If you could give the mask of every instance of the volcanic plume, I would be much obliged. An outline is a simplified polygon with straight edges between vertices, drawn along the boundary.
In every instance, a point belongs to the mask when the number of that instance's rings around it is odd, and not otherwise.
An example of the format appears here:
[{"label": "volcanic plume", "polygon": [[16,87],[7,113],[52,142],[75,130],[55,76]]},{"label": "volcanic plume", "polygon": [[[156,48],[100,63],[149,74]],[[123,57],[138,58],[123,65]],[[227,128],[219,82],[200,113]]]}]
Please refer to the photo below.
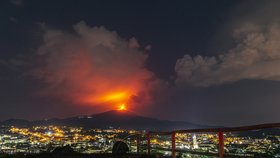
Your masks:
[{"label": "volcanic plume", "polygon": [[128,40],[121,38],[115,31],[110,31],[103,27],[90,27],[82,21],[74,26],[74,31],[73,33],[45,28],[44,38],[44,42],[40,47],[38,51],[38,60],[41,65],[34,70],[34,75],[39,79],[45,82],[47,86],[43,90],[40,94],[53,96],[71,101],[77,104],[94,106],[105,105],[115,109],[125,105],[134,106],[137,104],[144,104],[150,100],[149,92],[152,86],[158,82],[153,73],[145,68],[145,62],[148,55],[140,46],[134,37]]}]

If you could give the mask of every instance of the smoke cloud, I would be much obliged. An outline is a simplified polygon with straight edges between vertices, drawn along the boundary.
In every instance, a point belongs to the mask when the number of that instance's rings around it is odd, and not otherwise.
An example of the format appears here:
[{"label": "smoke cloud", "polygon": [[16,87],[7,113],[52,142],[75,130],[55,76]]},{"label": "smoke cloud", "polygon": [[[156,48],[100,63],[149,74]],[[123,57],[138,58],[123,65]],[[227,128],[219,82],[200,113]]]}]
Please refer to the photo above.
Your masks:
[{"label": "smoke cloud", "polygon": [[81,22],[73,26],[75,32],[71,33],[59,30],[45,29],[44,42],[40,47],[38,51],[40,66],[35,69],[33,74],[36,78],[45,82],[47,85],[40,94],[45,95],[50,95],[72,101],[77,104],[94,105],[116,105],[124,102],[130,106],[135,106],[138,104],[144,104],[150,101],[150,92],[153,86],[156,86],[160,81],[154,75],[154,74],[145,68],[145,62],[148,56],[146,52],[140,46],[137,40],[133,38],[126,40],[122,38],[114,31],[110,31],[103,27],[90,27],[85,22]]}]

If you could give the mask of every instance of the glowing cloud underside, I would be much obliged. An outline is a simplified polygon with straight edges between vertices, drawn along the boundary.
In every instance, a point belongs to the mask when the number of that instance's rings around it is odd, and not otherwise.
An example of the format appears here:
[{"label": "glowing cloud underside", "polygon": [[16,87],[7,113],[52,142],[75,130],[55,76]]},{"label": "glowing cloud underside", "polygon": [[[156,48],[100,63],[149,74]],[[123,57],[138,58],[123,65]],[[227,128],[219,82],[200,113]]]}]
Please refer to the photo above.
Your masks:
[{"label": "glowing cloud underside", "polygon": [[35,69],[33,75],[37,78],[44,81],[48,85],[40,94],[53,96],[82,105],[98,106],[103,105],[115,109],[120,105],[125,104],[131,106],[136,105],[135,99],[139,105],[149,101],[149,92],[151,89],[151,85],[156,85],[152,82],[157,82],[153,73],[148,70],[143,66],[147,57],[147,53],[142,51],[136,39],[132,38],[128,40],[123,39],[114,32],[109,31],[103,27],[89,27],[83,22],[74,26],[75,34],[71,34],[58,30],[52,30],[46,29],[44,37],[44,44],[39,48],[38,57],[43,64]]}]

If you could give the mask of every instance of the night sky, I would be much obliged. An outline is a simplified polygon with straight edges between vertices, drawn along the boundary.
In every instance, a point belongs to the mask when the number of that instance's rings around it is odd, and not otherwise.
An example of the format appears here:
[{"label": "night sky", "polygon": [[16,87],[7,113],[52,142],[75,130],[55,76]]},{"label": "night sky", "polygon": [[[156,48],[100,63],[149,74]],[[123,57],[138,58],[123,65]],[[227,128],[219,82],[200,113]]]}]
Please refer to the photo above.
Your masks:
[{"label": "night sky", "polygon": [[231,126],[275,122],[280,122],[280,98],[280,0],[267,0],[263,1],[253,0],[234,1],[216,0],[209,1],[201,0],[186,1],[148,0],[135,1],[127,0],[116,1],[99,0],[1,0],[0,5],[0,121],[11,118],[36,119],[51,118],[56,117],[60,118],[88,114],[92,114],[114,109],[123,104],[130,110],[142,115],[162,119],[179,120],[202,124]]}]

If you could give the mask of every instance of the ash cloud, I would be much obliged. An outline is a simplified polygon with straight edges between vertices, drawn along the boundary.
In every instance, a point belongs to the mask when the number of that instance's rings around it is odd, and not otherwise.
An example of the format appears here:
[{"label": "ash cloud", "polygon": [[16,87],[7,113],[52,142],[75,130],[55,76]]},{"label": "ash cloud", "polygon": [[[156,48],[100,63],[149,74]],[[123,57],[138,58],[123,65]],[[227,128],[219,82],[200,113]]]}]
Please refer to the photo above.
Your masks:
[{"label": "ash cloud", "polygon": [[154,74],[145,68],[145,62],[148,56],[144,49],[141,49],[140,45],[136,39],[132,38],[128,40],[121,38],[115,31],[110,31],[103,27],[90,27],[84,21],[74,25],[74,33],[71,33],[59,30],[45,29],[44,42],[40,47],[38,51],[38,60],[41,66],[37,67],[33,72],[33,76],[40,80],[45,82],[48,86],[40,93],[43,95],[51,95],[68,100],[72,100],[74,103],[95,105],[102,104],[95,101],[90,101],[91,98],[108,93],[123,91],[129,93],[130,97],[128,101],[132,105],[143,104],[150,101],[150,90],[156,85],[161,82],[154,75]]},{"label": "ash cloud", "polygon": [[[233,17],[229,18],[233,21],[229,22],[231,27],[235,27],[232,30],[232,36],[236,46],[223,53],[219,53],[219,55],[213,56],[204,56],[198,55],[193,57],[187,54],[182,58],[177,60],[175,70],[177,75],[176,84],[179,85],[204,86],[218,85],[226,83],[230,83],[245,79],[264,80],[269,80],[280,81],[280,25],[278,16],[280,12],[277,6],[280,6],[280,3],[276,1],[260,2],[248,8],[252,1],[249,1],[248,3],[238,6],[234,13],[236,13],[237,18]],[[246,8],[249,13],[245,14],[239,13]]]}]

